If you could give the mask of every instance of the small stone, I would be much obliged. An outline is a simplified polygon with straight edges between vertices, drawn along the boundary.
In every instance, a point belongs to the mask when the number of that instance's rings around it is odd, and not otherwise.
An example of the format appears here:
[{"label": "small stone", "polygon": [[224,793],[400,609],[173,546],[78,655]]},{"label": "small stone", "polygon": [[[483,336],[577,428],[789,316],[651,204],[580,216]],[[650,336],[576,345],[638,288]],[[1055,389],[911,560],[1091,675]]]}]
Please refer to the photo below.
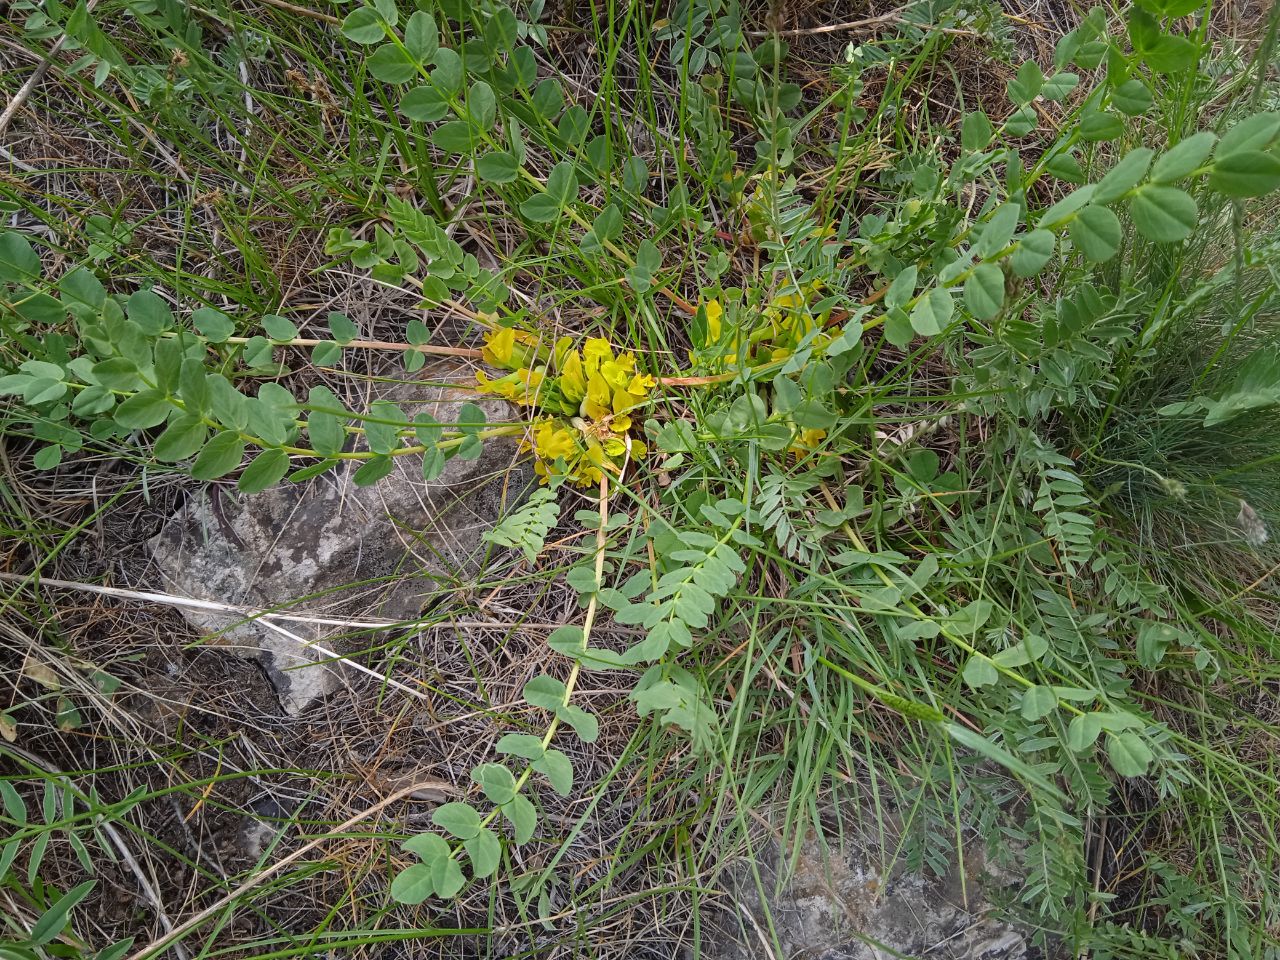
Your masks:
[{"label": "small stone", "polygon": [[[257,609],[306,612],[321,617],[406,620],[420,616],[424,597],[451,586],[474,569],[484,549],[480,534],[494,525],[501,515],[519,504],[531,483],[533,472],[517,464],[516,441],[506,437],[487,440],[478,459],[452,458],[437,481],[424,483],[419,456],[395,457],[395,470],[375,484],[359,488],[352,480],[359,463],[353,461],[301,484],[283,483],[250,497],[208,488],[196,491],[149,545],[165,589],[180,595]],[[272,625],[218,612],[181,608],[186,619],[232,655],[260,659],[276,687],[285,710],[292,716],[355,675],[312,646],[339,646],[339,627],[277,619]],[[435,381],[400,389],[387,399],[400,402],[410,418],[424,411],[446,425],[457,421],[463,402],[477,403],[491,422],[510,421],[513,411],[503,400],[477,399],[473,392],[439,383],[457,375],[455,368],[432,368],[423,375]]]},{"label": "small stone", "polygon": [[939,960],[1021,960],[1028,956],[1028,942],[1020,930],[991,918],[980,880],[970,879],[966,898],[961,896],[956,877],[937,879],[897,871],[882,877],[870,852],[848,839],[830,849],[812,837],[804,843],[794,864],[774,840],[765,845],[756,859],[760,887],[749,863],[739,861],[728,866],[719,882],[732,909],[723,911],[719,922],[710,925],[702,953],[711,960],[754,960],[775,954],[766,931],[775,930],[782,957],[817,957],[823,960],[887,960],[899,957],[927,957]]}]

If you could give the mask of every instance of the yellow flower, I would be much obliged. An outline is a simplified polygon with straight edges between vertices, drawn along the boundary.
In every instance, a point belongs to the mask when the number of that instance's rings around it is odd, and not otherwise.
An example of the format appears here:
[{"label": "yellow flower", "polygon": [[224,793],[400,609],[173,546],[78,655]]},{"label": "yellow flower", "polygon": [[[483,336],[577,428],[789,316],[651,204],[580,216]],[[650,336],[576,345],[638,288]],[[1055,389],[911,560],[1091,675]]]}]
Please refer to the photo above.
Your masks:
[{"label": "yellow flower", "polygon": [[539,359],[538,340],[532,333],[511,328],[501,328],[488,333],[482,352],[483,359],[492,366],[502,369],[513,370],[529,366]]},{"label": "yellow flower", "polygon": [[627,392],[640,400],[647,398],[648,394],[656,385],[656,380],[651,376],[644,374],[635,374],[626,387]]},{"label": "yellow flower", "polygon": [[514,347],[515,330],[511,328],[501,328],[490,333],[486,338],[482,353],[483,359],[492,366],[505,369],[511,360]]},{"label": "yellow flower", "polygon": [[569,459],[580,452],[573,432],[555,419],[543,419],[534,427],[534,452],[543,460],[554,463],[556,459]]},{"label": "yellow flower", "polygon": [[556,473],[584,487],[599,483],[605,471],[620,476],[628,461],[641,459],[648,453],[643,443],[629,436],[635,422],[629,413],[647,400],[657,383],[652,376],[637,372],[637,358],[632,352],[616,352],[607,339],[593,337],[583,342],[580,353],[569,336],[558,339],[550,350],[539,350],[532,334],[511,328],[493,331],[486,339],[484,359],[493,366],[513,372],[495,380],[477,372],[478,390],[537,408],[548,415],[534,423],[521,448],[534,453],[536,472],[545,482]]},{"label": "yellow flower", "polygon": [[724,311],[718,300],[712,299],[703,304],[707,323],[707,343],[715,343],[720,340],[722,333],[722,319]]},{"label": "yellow flower", "polygon": [[613,352],[608,340],[600,338],[590,338],[584,343],[583,350],[584,366],[588,378],[599,371],[602,362],[613,360]]},{"label": "yellow flower", "polygon": [[791,445],[790,452],[794,453],[798,459],[802,459],[817,449],[827,434],[824,429],[812,429],[802,429]]},{"label": "yellow flower", "polygon": [[579,404],[586,395],[587,387],[585,375],[582,362],[576,350],[566,354],[560,362],[559,384],[562,396],[572,404]]},{"label": "yellow flower", "polygon": [[582,415],[593,420],[603,420],[613,413],[612,404],[612,392],[607,381],[597,373],[588,377],[586,392],[580,411]]},{"label": "yellow flower", "polygon": [[535,455],[534,472],[546,483],[562,467],[564,476],[577,485],[587,487],[598,484],[607,461],[599,443],[566,426],[563,421],[548,417],[534,425],[532,442],[526,442],[523,448],[532,450]]},{"label": "yellow flower", "polygon": [[539,391],[545,378],[545,372],[540,368],[535,369],[522,368],[506,376],[495,380],[490,379],[480,370],[476,370],[477,391],[483,393],[492,394],[522,405],[537,405],[539,398]]},{"label": "yellow flower", "polygon": [[625,389],[631,377],[631,371],[627,369],[626,365],[618,360],[606,360],[600,364],[599,374],[611,387]]}]

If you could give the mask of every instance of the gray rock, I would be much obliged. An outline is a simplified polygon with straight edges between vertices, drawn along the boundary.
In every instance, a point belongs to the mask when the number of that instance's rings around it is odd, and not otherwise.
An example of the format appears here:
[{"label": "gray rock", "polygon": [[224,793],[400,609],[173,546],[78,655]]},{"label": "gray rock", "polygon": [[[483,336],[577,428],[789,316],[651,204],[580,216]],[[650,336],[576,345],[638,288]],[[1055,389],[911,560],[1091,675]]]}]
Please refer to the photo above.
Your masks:
[{"label": "gray rock", "polygon": [[[514,440],[499,438],[488,440],[477,460],[451,459],[439,479],[424,484],[418,456],[395,457],[396,469],[375,484],[360,488],[353,483],[354,462],[301,484],[283,483],[251,497],[210,489],[196,492],[149,544],[167,590],[195,598],[263,609],[292,606],[313,614],[350,618],[412,619],[419,615],[426,597],[454,587],[473,570],[485,547],[480,535],[523,498],[532,479],[531,470],[512,467],[518,457]],[[231,654],[262,660],[287,712],[293,715],[353,675],[307,644],[342,646],[334,628],[293,621],[278,624],[294,637],[260,623],[217,612],[182,609],[188,620]],[[439,380],[391,392],[411,417],[424,410],[443,423],[456,422],[461,403],[476,401],[491,422],[511,420],[513,410],[504,402],[438,384],[456,372],[436,367],[423,375]]]},{"label": "gray rock", "polygon": [[[703,946],[703,955],[714,960],[796,960],[898,960],[903,957],[936,960],[1023,960],[1034,953],[1020,930],[989,917],[990,905],[983,896],[984,876],[970,864],[965,889],[961,888],[958,875],[937,879],[895,872],[885,878],[860,847],[849,840],[824,853],[824,845],[810,838],[793,861],[785,857],[776,842],[768,841],[755,860],[759,886],[750,862],[742,859],[729,866],[720,880],[726,908],[711,928]],[[776,933],[777,943],[768,935],[771,927]]]}]

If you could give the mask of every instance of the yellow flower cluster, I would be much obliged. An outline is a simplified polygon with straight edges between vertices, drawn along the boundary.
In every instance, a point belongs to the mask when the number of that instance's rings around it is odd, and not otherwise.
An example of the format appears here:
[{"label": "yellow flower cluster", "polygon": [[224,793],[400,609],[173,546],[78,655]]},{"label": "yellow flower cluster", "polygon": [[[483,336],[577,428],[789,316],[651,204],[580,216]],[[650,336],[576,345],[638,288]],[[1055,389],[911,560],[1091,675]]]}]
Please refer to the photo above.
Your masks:
[{"label": "yellow flower cluster", "polygon": [[551,475],[563,475],[585,488],[599,483],[604,470],[619,475],[627,461],[643,459],[646,447],[629,433],[633,424],[631,412],[648,400],[656,380],[638,371],[634,354],[614,351],[607,339],[588,338],[578,350],[570,337],[560,338],[549,351],[530,333],[505,327],[487,335],[483,358],[493,367],[511,372],[495,380],[477,371],[477,389],[541,411],[549,415],[535,422],[525,448],[535,453],[535,469],[545,482]]},{"label": "yellow flower cluster", "polygon": [[[703,301],[701,312],[705,319],[705,341],[691,353],[690,360],[696,366],[713,366],[719,368],[736,369],[743,361],[748,367],[785,359],[791,355],[807,337],[812,337],[807,342],[820,349],[833,339],[824,329],[831,312],[827,310],[815,315],[808,305],[821,298],[821,285],[813,282],[802,290],[776,296],[759,311],[760,322],[753,324],[734,324],[727,337],[723,306],[717,298]],[[750,333],[744,342],[739,330],[750,327]]]}]

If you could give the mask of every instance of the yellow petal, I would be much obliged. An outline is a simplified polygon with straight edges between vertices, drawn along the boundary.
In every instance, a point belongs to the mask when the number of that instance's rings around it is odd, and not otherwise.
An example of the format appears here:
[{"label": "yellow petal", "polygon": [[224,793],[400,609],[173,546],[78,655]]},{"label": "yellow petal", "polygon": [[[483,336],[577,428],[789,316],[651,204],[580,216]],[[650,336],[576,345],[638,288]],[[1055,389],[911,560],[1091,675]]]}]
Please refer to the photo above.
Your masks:
[{"label": "yellow petal", "polygon": [[561,392],[565,399],[575,404],[580,403],[586,394],[586,382],[582,362],[577,352],[573,351],[566,354],[560,367],[561,371],[559,381]]},{"label": "yellow petal", "polygon": [[707,343],[717,343],[722,336],[722,325],[723,309],[718,300],[712,299],[705,303],[704,308],[707,324]]},{"label": "yellow petal", "polygon": [[494,367],[506,368],[510,364],[515,340],[515,332],[513,328],[501,328],[488,334],[482,353],[484,360]]},{"label": "yellow petal", "polygon": [[651,376],[644,374],[636,374],[627,385],[626,389],[628,393],[640,399],[645,399],[656,384],[655,379]]},{"label": "yellow petal", "polygon": [[602,363],[613,359],[613,352],[608,340],[600,338],[590,338],[584,343],[583,350],[584,365],[589,378],[599,370]]}]

